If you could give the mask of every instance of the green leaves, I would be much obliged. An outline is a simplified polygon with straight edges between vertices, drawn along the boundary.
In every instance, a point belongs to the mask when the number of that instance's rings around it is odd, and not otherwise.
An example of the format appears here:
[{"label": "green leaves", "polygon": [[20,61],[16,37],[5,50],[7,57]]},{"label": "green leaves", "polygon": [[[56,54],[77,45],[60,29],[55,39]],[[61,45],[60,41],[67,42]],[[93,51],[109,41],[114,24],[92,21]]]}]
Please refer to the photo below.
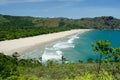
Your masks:
[{"label": "green leaves", "polygon": [[67,78],[63,80],[114,80],[114,77],[107,72],[108,71],[102,70],[100,74],[92,73],[84,72],[86,73],[81,74],[81,76],[77,76],[73,79],[69,79]]},{"label": "green leaves", "polygon": [[[99,74],[100,71],[103,58],[104,55],[105,57],[108,55],[110,48],[110,42],[107,40],[95,40],[97,41],[92,44],[93,50],[94,51],[98,53],[98,58],[97,56],[98,63],[97,70]],[[108,61],[107,57],[105,60],[107,62]]]},{"label": "green leaves", "polygon": [[102,62],[104,61],[105,62],[110,62],[111,60],[115,62],[116,62],[120,61],[120,48],[111,48],[110,46],[110,42],[107,40],[95,40],[97,41],[92,44],[93,51],[97,52],[99,57],[97,57],[98,63],[97,70],[99,74],[100,71]]},{"label": "green leaves", "polygon": [[92,44],[93,50],[94,51],[99,53],[100,54],[105,54],[109,53],[109,49],[110,43],[108,40],[95,40],[97,41]]},{"label": "green leaves", "polygon": [[118,48],[113,48],[111,54],[112,52],[112,57],[113,57],[115,62],[116,62],[120,61],[120,47]]}]

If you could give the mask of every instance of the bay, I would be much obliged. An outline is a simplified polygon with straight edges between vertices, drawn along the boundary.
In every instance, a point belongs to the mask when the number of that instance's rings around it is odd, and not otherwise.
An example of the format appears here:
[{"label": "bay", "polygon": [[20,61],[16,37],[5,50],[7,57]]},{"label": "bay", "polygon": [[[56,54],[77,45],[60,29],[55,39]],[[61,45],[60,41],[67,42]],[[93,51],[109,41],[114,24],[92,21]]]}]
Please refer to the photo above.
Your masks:
[{"label": "bay", "polygon": [[93,31],[89,31],[81,34],[76,34],[68,37],[62,40],[57,42],[50,46],[46,48],[45,52],[42,57],[44,61],[45,60],[54,59],[58,59],[60,60],[62,55],[63,56],[68,60],[66,61],[70,62],[86,61],[88,60],[86,59],[93,58],[91,59],[96,60],[96,54],[94,51],[93,53],[92,46],[91,47],[92,43],[96,41],[97,40],[109,40],[111,43],[111,47],[120,47],[120,30],[91,30]]},{"label": "bay", "polygon": [[[30,53],[32,54],[30,54],[26,55],[28,58],[28,55],[29,55],[29,59],[30,58],[33,58],[39,60],[40,56],[39,57],[39,53],[41,54],[40,52],[42,52],[42,56],[40,57],[42,57],[42,61],[45,62],[48,60],[55,60],[60,61],[62,56],[64,56],[66,58],[67,62],[72,62],[87,61],[87,59],[92,58],[94,60],[96,60],[96,54],[97,53],[93,52],[92,47],[92,43],[96,41],[97,40],[109,40],[111,43],[111,47],[120,47],[120,30],[92,30],[90,31],[89,31],[82,33],[75,34],[64,38],[50,43],[48,44],[47,45],[44,49],[41,50],[39,47],[32,51],[34,52],[31,52],[33,53],[29,52]],[[25,57],[26,59],[25,55],[23,55],[25,56],[21,58],[24,58]]]}]

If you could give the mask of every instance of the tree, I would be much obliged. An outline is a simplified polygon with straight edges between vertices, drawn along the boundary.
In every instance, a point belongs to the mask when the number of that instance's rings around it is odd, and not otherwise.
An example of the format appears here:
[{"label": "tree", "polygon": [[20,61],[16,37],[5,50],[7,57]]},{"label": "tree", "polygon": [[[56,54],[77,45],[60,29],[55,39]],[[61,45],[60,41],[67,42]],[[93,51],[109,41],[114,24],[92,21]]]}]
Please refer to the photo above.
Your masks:
[{"label": "tree", "polygon": [[115,63],[116,62],[120,61],[120,46],[119,48],[115,48],[115,53],[113,54],[114,58]]},{"label": "tree", "polygon": [[113,58],[113,61],[116,62],[120,61],[120,47],[116,48],[111,48],[110,51],[112,53],[110,57]]},{"label": "tree", "polygon": [[63,55],[61,58],[62,64],[64,64],[66,60],[66,59]]},{"label": "tree", "polygon": [[92,44],[93,50],[93,51],[97,52],[97,57],[98,63],[97,70],[99,74],[99,70],[100,71],[103,58],[103,56],[107,56],[109,52],[110,48],[109,45],[110,47],[110,42],[107,40],[95,40],[97,41]]}]

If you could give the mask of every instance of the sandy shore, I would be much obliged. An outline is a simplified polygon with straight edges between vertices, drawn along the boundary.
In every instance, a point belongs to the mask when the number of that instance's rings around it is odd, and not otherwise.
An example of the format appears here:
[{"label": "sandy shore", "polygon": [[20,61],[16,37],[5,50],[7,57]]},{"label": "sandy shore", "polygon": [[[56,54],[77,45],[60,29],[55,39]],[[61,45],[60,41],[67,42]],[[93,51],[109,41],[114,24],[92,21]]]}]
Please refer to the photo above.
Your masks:
[{"label": "sandy shore", "polygon": [[39,44],[39,45],[42,44],[47,43],[45,42],[53,41],[58,39],[63,38],[70,35],[77,33],[81,33],[91,30],[89,29],[77,29],[75,30],[65,31],[61,32],[48,34],[42,35],[31,37],[16,39],[12,40],[2,41],[0,43],[0,52],[5,54],[6,55],[11,55],[15,52],[18,52],[19,54],[28,49],[31,47],[32,47]]}]

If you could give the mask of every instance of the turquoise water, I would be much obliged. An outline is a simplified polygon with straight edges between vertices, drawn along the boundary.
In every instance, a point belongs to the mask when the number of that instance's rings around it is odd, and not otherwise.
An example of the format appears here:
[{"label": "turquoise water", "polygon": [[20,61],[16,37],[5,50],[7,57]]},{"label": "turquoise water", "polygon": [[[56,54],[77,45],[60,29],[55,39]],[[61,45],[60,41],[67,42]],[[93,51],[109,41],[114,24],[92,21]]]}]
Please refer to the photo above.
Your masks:
[{"label": "turquoise water", "polygon": [[62,54],[69,62],[78,62],[79,60],[84,61],[85,61],[89,58],[93,58],[94,60],[96,59],[96,55],[95,52],[92,51],[92,47],[91,44],[97,40],[109,40],[111,42],[111,46],[116,47],[120,47],[120,39],[119,34],[120,36],[120,30],[101,30],[103,31],[97,30],[91,30],[93,31],[89,31],[81,34],[76,34],[68,37],[60,41],[56,42],[52,45],[46,48],[44,53],[42,57],[43,57],[43,60],[54,59],[61,59]]},{"label": "turquoise water", "polygon": [[52,60],[50,59],[55,60],[59,60],[57,61],[61,60],[62,55],[66,58],[68,62],[78,62],[79,60],[84,61],[85,61],[89,58],[91,58],[95,60],[96,59],[96,55],[95,52],[92,51],[92,47],[91,44],[97,40],[109,40],[111,42],[111,46],[114,47],[120,47],[120,30],[91,30],[93,31],[89,31],[84,33],[76,34],[72,35],[60,40],[52,42],[53,43],[48,44],[45,48],[41,50],[39,47],[22,56],[22,57],[27,58],[33,58],[39,60],[40,55],[39,54],[43,53],[42,58],[43,61]]}]

